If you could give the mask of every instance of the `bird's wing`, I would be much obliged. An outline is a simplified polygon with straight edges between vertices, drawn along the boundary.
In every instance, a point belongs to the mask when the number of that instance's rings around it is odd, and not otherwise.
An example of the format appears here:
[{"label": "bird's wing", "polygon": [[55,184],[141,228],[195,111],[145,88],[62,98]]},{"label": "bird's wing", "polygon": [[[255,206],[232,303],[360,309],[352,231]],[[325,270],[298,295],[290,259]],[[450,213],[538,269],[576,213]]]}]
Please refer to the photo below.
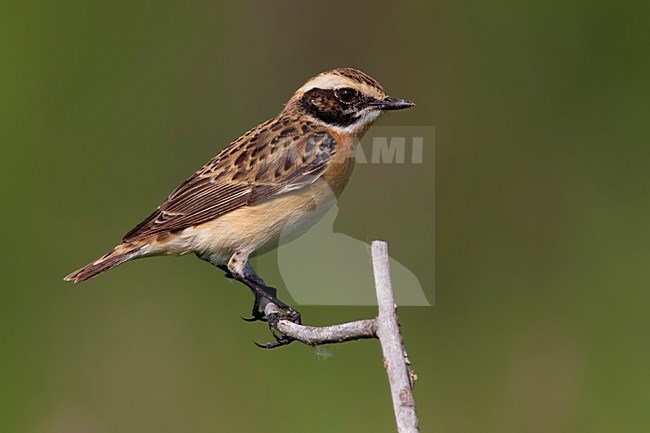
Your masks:
[{"label": "bird's wing", "polygon": [[322,175],[336,151],[335,141],[323,128],[310,122],[288,127],[291,122],[275,120],[263,124],[250,131],[225,149],[172,192],[155,212],[124,236],[123,241],[128,241],[162,231],[178,230],[209,221],[243,206],[256,204],[275,196],[299,189],[314,182]]}]

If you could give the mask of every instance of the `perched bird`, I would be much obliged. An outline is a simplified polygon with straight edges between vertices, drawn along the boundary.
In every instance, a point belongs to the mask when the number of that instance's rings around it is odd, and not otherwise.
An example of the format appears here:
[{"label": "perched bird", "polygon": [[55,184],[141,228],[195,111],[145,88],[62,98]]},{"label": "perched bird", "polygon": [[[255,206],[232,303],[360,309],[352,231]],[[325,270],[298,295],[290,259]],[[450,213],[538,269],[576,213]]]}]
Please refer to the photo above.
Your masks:
[{"label": "perched bird", "polygon": [[171,193],[158,209],[124,236],[120,244],[107,254],[65,277],[66,281],[81,282],[132,259],[161,255],[180,255],[192,252],[202,259],[224,270],[228,276],[247,285],[255,295],[252,320],[264,318],[263,307],[267,302],[272,302],[285,311],[292,320],[299,321],[301,317],[292,308],[277,299],[275,289],[264,284],[248,263],[248,258],[267,251],[304,233],[331,207],[349,180],[354,164],[354,149],[360,138],[383,111],[403,109],[413,106],[412,102],[387,96],[377,81],[361,71],[350,68],[341,68],[322,73],[312,78],[297,90],[278,115],[247,132],[224,149]]}]

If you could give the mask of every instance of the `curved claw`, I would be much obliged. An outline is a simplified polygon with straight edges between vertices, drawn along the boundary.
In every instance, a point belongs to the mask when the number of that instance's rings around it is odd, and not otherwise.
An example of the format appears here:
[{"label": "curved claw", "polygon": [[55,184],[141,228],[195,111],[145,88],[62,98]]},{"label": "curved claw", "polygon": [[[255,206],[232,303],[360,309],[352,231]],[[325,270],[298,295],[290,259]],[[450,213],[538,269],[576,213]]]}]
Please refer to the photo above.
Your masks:
[{"label": "curved claw", "polygon": [[270,349],[281,346],[280,345],[280,343],[274,342],[269,342],[262,344],[259,343],[255,341],[253,341],[254,344],[260,348],[265,349]]},{"label": "curved claw", "polygon": [[258,317],[259,316],[254,316],[250,318],[241,317],[241,319],[247,322],[253,322],[258,321],[267,322],[268,320],[262,316]]},{"label": "curved claw", "polygon": [[280,338],[275,342],[269,342],[262,344],[258,343],[255,341],[253,341],[254,344],[259,347],[263,349],[271,349],[287,345],[294,341],[293,339],[284,339]]},{"label": "curved claw", "polygon": [[263,311],[259,310],[259,308],[256,304],[253,309],[251,315],[252,313],[252,318],[247,318],[241,317],[241,319],[247,322],[252,322],[259,321],[266,322],[268,321]]}]

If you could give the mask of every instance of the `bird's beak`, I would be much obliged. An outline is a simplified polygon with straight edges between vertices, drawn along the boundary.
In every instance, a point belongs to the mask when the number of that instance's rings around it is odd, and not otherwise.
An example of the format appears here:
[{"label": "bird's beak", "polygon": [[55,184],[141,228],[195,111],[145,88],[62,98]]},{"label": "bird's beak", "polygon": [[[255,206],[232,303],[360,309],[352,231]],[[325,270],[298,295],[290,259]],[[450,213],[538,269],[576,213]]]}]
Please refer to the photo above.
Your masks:
[{"label": "bird's beak", "polygon": [[391,97],[387,97],[382,100],[374,101],[369,103],[370,106],[383,111],[394,110],[398,110],[407,108],[415,106],[415,103],[407,100],[396,98]]}]

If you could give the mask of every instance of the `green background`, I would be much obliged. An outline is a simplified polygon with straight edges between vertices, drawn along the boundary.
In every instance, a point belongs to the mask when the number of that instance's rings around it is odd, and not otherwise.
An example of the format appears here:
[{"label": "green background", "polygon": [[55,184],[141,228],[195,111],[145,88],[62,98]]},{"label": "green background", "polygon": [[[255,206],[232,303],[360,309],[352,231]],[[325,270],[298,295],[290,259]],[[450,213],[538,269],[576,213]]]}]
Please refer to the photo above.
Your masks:
[{"label": "green background", "polygon": [[[419,378],[415,393],[423,432],[643,432],[650,427],[649,265],[649,106],[648,3],[589,1],[440,1],[430,2],[261,2],[226,5],[213,2],[3,2],[0,18],[0,139],[2,146],[2,284],[0,304],[0,432],[299,432],[394,431],[393,416],[378,343],[363,341],[316,350],[296,344],[273,352],[257,349],[250,341],[267,339],[265,326],[240,322],[251,301],[248,290],[226,282],[215,269],[192,257],[151,259],[128,264],[82,285],[65,284],[61,277],[111,248],[120,236],[157,206],[170,190],[239,134],[276,113],[295,89],[314,73],[340,66],[355,66],[378,78],[392,94],[417,101],[417,108],[382,119],[379,124],[436,125],[436,306],[399,310],[406,346]],[[306,322],[324,324],[373,316],[374,308],[301,307]],[[344,210],[354,203],[344,194],[337,224],[352,233],[364,225]],[[431,186],[404,184],[391,187],[394,193],[416,199]],[[404,260],[432,260],[430,249],[415,248],[402,254]],[[371,190],[362,177],[353,177],[350,188]],[[395,226],[409,222],[396,206],[392,214]],[[389,226],[372,235],[393,242]]]}]

